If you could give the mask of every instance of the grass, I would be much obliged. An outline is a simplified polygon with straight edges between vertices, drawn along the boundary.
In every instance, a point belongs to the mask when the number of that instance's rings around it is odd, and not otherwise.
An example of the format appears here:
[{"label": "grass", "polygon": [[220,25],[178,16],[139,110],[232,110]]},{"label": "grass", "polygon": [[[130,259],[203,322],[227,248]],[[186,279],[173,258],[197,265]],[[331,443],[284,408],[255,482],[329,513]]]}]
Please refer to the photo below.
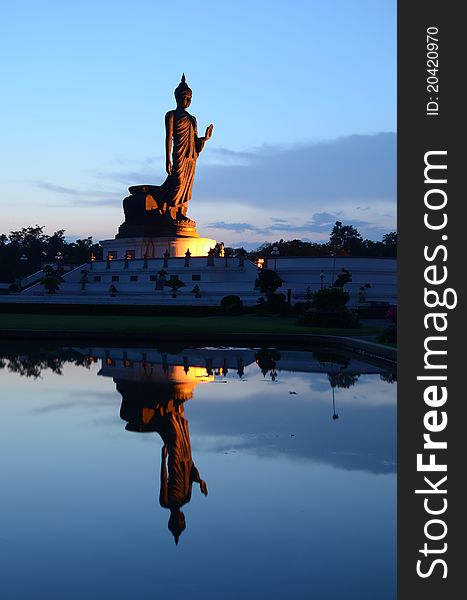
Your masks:
[{"label": "grass", "polygon": [[0,330],[17,331],[74,331],[94,333],[99,332],[125,333],[145,333],[149,334],[178,332],[206,334],[213,333],[238,333],[319,334],[349,336],[376,336],[381,332],[380,328],[365,326],[358,329],[350,329],[314,328],[295,325],[296,317],[275,317],[271,316],[259,317],[255,315],[225,316],[194,317],[162,316],[108,316],[17,314],[0,314]]}]

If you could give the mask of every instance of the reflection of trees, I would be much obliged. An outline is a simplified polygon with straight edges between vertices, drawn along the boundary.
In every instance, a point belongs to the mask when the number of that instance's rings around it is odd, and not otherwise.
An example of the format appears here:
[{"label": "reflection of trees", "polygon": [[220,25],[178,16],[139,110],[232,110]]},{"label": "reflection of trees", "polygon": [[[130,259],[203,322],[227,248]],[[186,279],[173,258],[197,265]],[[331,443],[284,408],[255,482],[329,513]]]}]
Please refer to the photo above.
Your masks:
[{"label": "reflection of trees", "polygon": [[360,376],[359,374],[340,372],[328,373],[328,378],[330,383],[333,388],[349,388],[356,384]]},{"label": "reflection of trees", "polygon": [[76,365],[89,367],[89,362],[87,357],[80,353],[70,349],[56,349],[32,348],[26,353],[13,350],[0,350],[0,370],[5,368],[9,371],[27,377],[39,378],[43,370],[49,370],[61,376],[63,367],[67,363],[71,363]]},{"label": "reflection of trees", "polygon": [[336,410],[335,391],[336,388],[349,388],[354,385],[358,380],[361,374],[349,373],[344,371],[350,364],[350,360],[347,356],[327,351],[312,352],[314,359],[318,361],[323,369],[326,369],[332,392],[332,408],[333,412],[332,417],[333,420],[338,420],[339,416]]},{"label": "reflection of trees", "polygon": [[[350,365],[350,358],[344,355],[325,351],[319,351],[317,352],[313,352],[313,357],[326,369],[329,381],[332,388],[351,388],[358,380],[361,374],[349,373],[343,371]],[[340,370],[336,370],[337,367]]]},{"label": "reflection of trees", "polygon": [[255,354],[255,359],[258,366],[265,377],[268,372],[271,372],[271,378],[273,381],[277,378],[276,363],[281,357],[280,353],[275,349],[263,348]]},{"label": "reflection of trees", "polygon": [[380,374],[380,378],[381,380],[391,384],[397,382],[397,371],[395,370],[393,371],[388,371]]}]

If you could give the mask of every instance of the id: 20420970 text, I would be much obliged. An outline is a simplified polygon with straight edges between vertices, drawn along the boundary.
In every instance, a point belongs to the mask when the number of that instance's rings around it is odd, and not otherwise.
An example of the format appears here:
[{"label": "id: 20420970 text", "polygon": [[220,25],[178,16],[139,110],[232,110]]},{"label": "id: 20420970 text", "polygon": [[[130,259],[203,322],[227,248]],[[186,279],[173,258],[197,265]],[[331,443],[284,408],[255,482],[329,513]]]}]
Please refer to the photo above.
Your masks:
[{"label": "id: 20420970 text", "polygon": [[426,89],[428,96],[426,107],[426,112],[427,116],[437,116],[439,113],[439,79],[438,75],[439,67],[439,48],[438,27],[431,26],[426,29]]}]

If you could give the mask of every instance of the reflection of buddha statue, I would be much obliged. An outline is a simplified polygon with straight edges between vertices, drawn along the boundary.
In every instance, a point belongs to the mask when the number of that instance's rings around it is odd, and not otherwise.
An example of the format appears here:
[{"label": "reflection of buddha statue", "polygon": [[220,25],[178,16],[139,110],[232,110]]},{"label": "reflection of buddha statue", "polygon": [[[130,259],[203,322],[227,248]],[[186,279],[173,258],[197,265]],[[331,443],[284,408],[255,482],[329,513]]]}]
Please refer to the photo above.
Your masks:
[{"label": "reflection of buddha statue", "polygon": [[161,460],[161,474],[160,505],[171,510],[168,526],[174,537],[177,545],[180,534],[185,528],[185,518],[180,508],[191,500],[193,482],[199,483],[201,491],[204,495],[208,494],[206,483],[200,477],[199,472],[192,459],[188,422],[184,416],[183,404],[179,404],[176,411],[162,413],[160,418],[155,417],[158,426],[157,430],[164,441]]},{"label": "reflection of buddha statue", "polygon": [[186,373],[182,365],[167,365],[165,371],[161,371],[157,374],[148,372],[146,381],[115,379],[117,390],[123,395],[120,416],[127,421],[126,429],[131,431],[159,433],[163,441],[160,480],[160,492],[159,499],[161,506],[170,510],[168,526],[174,537],[176,543],[186,526],[185,517],[180,508],[191,500],[193,482],[199,483],[202,494],[207,495],[207,487],[193,461],[192,456],[188,422],[184,413],[184,402],[193,397],[193,390],[197,382],[194,375]]}]

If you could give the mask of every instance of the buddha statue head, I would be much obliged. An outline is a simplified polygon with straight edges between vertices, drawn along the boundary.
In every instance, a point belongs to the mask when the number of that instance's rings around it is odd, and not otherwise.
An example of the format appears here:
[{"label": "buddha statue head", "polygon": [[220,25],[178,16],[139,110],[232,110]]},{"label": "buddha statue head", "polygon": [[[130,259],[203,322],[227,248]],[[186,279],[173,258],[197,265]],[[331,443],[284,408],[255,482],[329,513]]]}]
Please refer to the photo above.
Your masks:
[{"label": "buddha statue head", "polygon": [[181,81],[177,87],[174,91],[175,98],[178,106],[185,108],[187,108],[191,102],[192,96],[192,91],[187,84],[184,73],[182,75]]}]

